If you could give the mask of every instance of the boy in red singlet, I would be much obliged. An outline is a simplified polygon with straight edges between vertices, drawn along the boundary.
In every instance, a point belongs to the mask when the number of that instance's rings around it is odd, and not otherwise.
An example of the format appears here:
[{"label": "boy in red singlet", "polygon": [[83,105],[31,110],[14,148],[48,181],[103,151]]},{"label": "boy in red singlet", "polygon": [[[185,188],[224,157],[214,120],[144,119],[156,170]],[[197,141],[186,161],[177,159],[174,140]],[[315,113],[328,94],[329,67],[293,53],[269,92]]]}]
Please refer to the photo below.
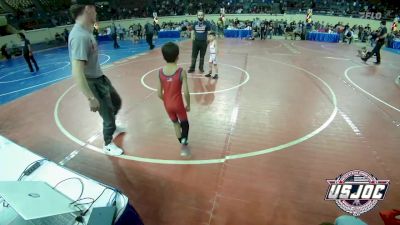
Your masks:
[{"label": "boy in red singlet", "polygon": [[[180,143],[184,145],[188,145],[188,139],[189,125],[186,112],[190,112],[190,98],[187,80],[187,75],[185,71],[182,67],[178,67],[177,63],[179,54],[179,47],[175,43],[169,42],[162,47],[162,54],[167,63],[163,68],[159,70],[159,80],[158,95],[161,100],[163,100],[165,108],[174,125],[176,135]],[[182,94],[182,86],[183,86],[186,103],[186,108],[184,105]]]}]

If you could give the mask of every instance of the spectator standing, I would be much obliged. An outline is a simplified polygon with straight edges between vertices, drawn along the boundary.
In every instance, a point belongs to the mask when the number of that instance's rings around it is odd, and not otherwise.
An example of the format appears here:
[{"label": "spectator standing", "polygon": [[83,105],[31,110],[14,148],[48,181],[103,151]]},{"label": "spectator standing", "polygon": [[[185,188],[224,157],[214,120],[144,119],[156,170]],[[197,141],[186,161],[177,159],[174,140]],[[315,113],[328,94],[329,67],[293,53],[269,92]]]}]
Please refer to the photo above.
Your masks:
[{"label": "spectator standing", "polygon": [[33,54],[32,48],[30,42],[23,33],[19,33],[18,35],[20,36],[22,43],[21,41],[22,50],[24,58],[28,65],[30,70],[30,72],[34,72],[32,65],[32,63],[33,63],[36,69],[36,72],[40,71],[39,70],[39,68]]},{"label": "spectator standing", "polygon": [[147,42],[150,48],[150,49],[154,49],[155,45],[154,47],[153,41],[154,29],[154,25],[148,21],[147,21],[144,28],[145,29],[146,39]]}]

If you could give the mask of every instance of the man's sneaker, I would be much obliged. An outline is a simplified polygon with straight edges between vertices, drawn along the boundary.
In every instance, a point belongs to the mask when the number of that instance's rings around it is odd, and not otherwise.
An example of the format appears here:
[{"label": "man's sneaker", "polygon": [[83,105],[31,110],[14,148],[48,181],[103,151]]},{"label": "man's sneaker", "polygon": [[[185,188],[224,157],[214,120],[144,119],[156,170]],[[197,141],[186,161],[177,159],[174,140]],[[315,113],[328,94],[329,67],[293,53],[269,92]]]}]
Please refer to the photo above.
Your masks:
[{"label": "man's sneaker", "polygon": [[202,73],[204,73],[204,69],[199,68],[199,71]]},{"label": "man's sneaker", "polygon": [[189,68],[188,73],[194,73],[195,70],[194,69],[190,69]]},{"label": "man's sneaker", "polygon": [[216,74],[211,78],[215,79],[218,79],[218,74]]},{"label": "man's sneaker", "polygon": [[205,77],[211,77],[211,72],[207,74],[206,73]]},{"label": "man's sneaker", "polygon": [[116,156],[121,155],[123,154],[123,150],[117,146],[112,142],[111,143],[103,147],[103,150],[105,154]]}]

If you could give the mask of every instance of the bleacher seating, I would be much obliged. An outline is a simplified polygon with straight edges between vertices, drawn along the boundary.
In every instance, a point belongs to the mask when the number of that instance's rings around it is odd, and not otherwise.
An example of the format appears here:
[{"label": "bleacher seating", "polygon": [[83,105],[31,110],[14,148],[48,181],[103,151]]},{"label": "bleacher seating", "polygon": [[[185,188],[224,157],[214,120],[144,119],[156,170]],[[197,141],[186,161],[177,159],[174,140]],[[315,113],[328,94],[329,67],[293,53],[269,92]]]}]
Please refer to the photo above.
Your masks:
[{"label": "bleacher seating", "polygon": [[52,4],[54,4],[54,1],[52,2],[48,0],[40,0],[40,2],[44,7],[48,7]]},{"label": "bleacher seating", "polygon": [[[397,0],[388,0],[378,5],[368,3],[369,0],[361,1],[347,0],[287,0],[283,1],[277,0],[253,0],[249,1],[237,0],[134,0],[118,0],[118,5],[114,8],[112,4],[106,4],[104,0],[96,0],[98,20],[125,19],[136,17],[146,17],[151,16],[153,12],[157,12],[159,16],[168,16],[194,14],[201,9],[207,14],[218,14],[221,7],[224,7],[227,14],[278,14],[282,13],[291,14],[304,14],[309,8],[313,8],[313,15],[351,16],[355,18],[359,17],[361,12],[365,10],[383,12],[383,19],[392,20],[398,9],[390,9],[391,4]],[[14,24],[20,29],[24,28],[29,29],[68,24],[72,22],[68,14],[68,10],[72,0],[5,0],[12,8],[16,9]],[[38,10],[35,6],[36,1],[40,3],[41,7]],[[30,24],[26,28],[24,24]],[[41,11],[42,8],[45,12]]]},{"label": "bleacher seating", "polygon": [[5,0],[7,4],[8,4],[15,9],[22,10],[27,9],[25,8],[29,8],[33,6],[34,6],[34,4],[32,0]]}]

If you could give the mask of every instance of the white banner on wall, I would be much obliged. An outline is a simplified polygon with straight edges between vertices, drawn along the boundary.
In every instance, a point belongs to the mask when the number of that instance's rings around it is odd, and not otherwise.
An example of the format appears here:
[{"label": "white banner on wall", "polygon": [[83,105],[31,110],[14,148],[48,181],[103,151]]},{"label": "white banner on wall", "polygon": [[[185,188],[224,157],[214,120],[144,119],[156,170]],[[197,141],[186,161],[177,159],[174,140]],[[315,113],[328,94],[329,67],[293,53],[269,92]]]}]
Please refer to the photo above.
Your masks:
[{"label": "white banner on wall", "polygon": [[378,20],[382,19],[382,13],[380,12],[375,13],[373,12],[360,12],[360,17],[364,19],[373,19]]}]

